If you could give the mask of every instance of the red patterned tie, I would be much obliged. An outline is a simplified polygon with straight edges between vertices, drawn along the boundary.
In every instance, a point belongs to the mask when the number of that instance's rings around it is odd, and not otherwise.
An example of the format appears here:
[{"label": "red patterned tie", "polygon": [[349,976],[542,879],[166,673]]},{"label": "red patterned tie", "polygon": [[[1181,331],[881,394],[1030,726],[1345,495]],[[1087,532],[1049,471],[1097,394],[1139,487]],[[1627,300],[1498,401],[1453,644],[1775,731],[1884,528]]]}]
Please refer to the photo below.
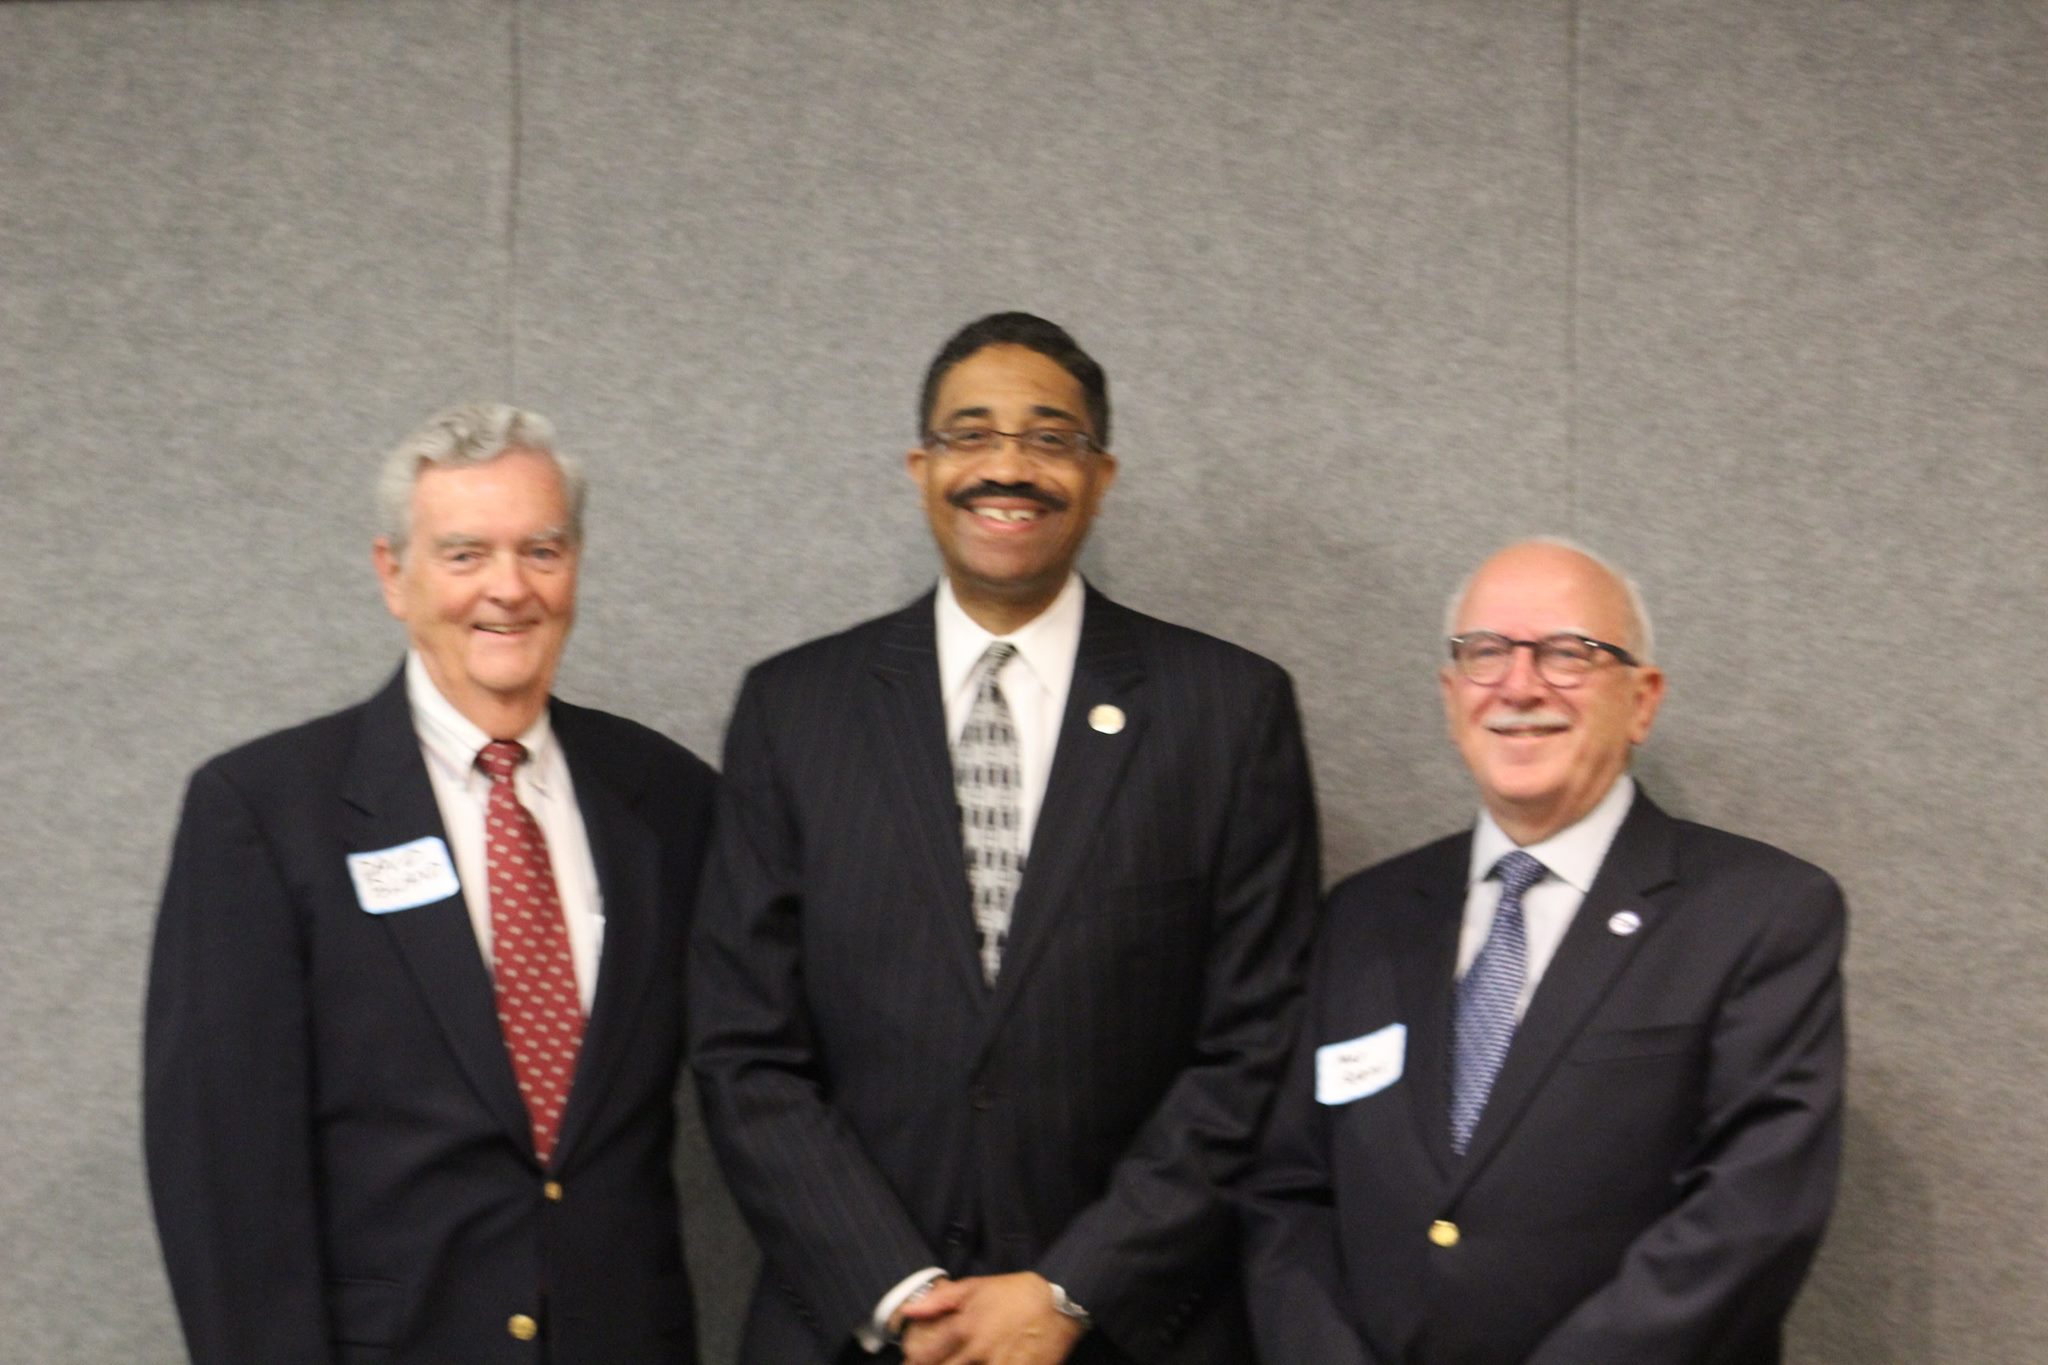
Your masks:
[{"label": "red patterned tie", "polygon": [[488,885],[493,940],[492,955],[498,1018],[530,1118],[535,1152],[544,1165],[551,1158],[585,1030],[566,926],[542,829],[514,792],[513,772],[528,757],[522,744],[498,739],[484,746],[476,761],[491,779],[486,816]]}]

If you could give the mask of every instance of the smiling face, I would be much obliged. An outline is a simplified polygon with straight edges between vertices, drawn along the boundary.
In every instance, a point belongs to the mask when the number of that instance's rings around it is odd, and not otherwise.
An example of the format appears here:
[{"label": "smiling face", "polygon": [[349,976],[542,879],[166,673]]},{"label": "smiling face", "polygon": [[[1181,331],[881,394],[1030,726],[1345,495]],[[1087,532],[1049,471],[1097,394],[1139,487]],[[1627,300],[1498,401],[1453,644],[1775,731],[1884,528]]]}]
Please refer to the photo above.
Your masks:
[{"label": "smiling face", "polygon": [[[973,455],[919,448],[908,453],[907,469],[922,491],[924,506],[954,592],[969,615],[996,634],[1007,633],[1044,611],[1065,583],[1105,491],[1115,479],[1115,460],[1106,452],[1085,451],[1060,458],[1031,453],[1018,440],[998,439],[988,451]],[[926,422],[928,429],[942,431],[976,428],[1018,433],[1039,429],[1090,432],[1083,386],[1055,360],[1027,347],[1001,343],[977,350],[942,375]]]},{"label": "smiling face", "polygon": [[409,540],[401,556],[383,536],[372,550],[388,609],[402,621],[436,688],[462,714],[495,738],[514,738],[532,724],[544,707],[574,615],[579,552],[573,540],[563,478],[551,457],[519,448],[477,465],[421,468],[413,489]]},{"label": "smiling face", "polygon": [[[1575,687],[1558,689],[1538,676],[1531,650],[1515,649],[1508,675],[1495,685],[1475,685],[1447,663],[1440,675],[1450,733],[1475,778],[1486,808],[1509,836],[1522,846],[1537,842],[1575,823],[1597,805],[1628,765],[1631,748],[1648,736],[1664,691],[1662,671],[1648,664],[1627,668],[1603,653],[1591,673]],[[1609,571],[1582,553],[1554,544],[1513,545],[1492,558],[1475,574],[1456,613],[1454,634],[1486,629],[1519,641],[1563,632],[1580,634],[1630,648],[1639,648],[1626,592]]]}]

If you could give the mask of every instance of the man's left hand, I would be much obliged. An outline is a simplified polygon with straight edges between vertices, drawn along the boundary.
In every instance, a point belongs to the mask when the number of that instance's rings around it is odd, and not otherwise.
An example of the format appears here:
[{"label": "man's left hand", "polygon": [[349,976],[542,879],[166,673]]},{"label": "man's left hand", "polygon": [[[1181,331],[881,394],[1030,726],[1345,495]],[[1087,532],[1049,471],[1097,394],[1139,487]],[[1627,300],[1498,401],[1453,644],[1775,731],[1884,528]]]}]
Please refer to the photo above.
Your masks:
[{"label": "man's left hand", "polygon": [[904,1348],[906,1365],[1056,1365],[1065,1360],[1083,1333],[1083,1325],[1055,1310],[1050,1282],[1034,1271],[956,1280],[901,1310],[907,1322],[945,1317],[945,1336],[907,1333]]}]

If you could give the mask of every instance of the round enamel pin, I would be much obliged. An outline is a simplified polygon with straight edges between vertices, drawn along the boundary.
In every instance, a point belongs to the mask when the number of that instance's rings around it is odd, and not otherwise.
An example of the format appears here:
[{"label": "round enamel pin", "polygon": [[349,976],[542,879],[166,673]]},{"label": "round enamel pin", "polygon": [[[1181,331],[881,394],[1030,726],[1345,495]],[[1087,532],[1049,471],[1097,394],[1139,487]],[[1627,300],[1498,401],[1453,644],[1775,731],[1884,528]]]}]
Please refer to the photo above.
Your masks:
[{"label": "round enamel pin", "polygon": [[1119,733],[1125,727],[1126,717],[1121,708],[1111,704],[1098,704],[1091,709],[1088,715],[1088,721],[1091,728],[1098,732],[1111,735]]}]

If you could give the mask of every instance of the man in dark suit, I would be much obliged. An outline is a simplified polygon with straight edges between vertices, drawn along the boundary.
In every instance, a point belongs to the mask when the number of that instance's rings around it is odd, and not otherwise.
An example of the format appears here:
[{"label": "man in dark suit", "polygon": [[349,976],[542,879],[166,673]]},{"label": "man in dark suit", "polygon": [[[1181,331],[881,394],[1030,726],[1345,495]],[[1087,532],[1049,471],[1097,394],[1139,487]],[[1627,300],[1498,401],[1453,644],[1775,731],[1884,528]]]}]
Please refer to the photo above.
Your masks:
[{"label": "man in dark suit", "polygon": [[687,919],[709,835],[714,778],[700,761],[644,726],[549,697],[573,614],[581,538],[582,478],[539,417],[507,407],[444,412],[391,454],[380,487],[386,525],[373,550],[387,605],[410,635],[405,668],[368,702],[220,755],[192,778],[164,893],[151,970],[145,1040],[145,1147],[158,1228],[191,1355],[198,1365],[450,1364],[683,1365],[696,1357],[670,1165]]},{"label": "man in dark suit", "polygon": [[934,359],[919,408],[921,443],[907,456],[945,566],[939,587],[902,610],[768,660],[746,678],[729,731],[718,840],[693,955],[694,1061],[716,1150],[766,1255],[747,1325],[742,1359],[762,1365],[889,1358],[925,1362],[1164,1362],[1240,1365],[1248,1353],[1225,1188],[1244,1170],[1284,1059],[1311,924],[1317,871],[1313,807],[1291,683],[1277,666],[1235,647],[1118,606],[1081,582],[1072,564],[1115,469],[1103,372],[1059,327],[1025,314],[995,314],[964,329]]},{"label": "man in dark suit", "polygon": [[1317,948],[1300,1040],[1247,1200],[1248,1289],[1262,1359],[1323,1365],[1751,1365],[1779,1360],[1780,1326],[1819,1241],[1835,1189],[1843,1103],[1842,896],[1826,873],[1766,845],[1664,815],[1626,774],[1631,749],[1648,735],[1664,690],[1638,597],[1620,574],[1563,541],[1513,545],[1485,563],[1454,600],[1442,685],[1449,725],[1483,800],[1476,828],[1359,873],[1333,892]]}]

